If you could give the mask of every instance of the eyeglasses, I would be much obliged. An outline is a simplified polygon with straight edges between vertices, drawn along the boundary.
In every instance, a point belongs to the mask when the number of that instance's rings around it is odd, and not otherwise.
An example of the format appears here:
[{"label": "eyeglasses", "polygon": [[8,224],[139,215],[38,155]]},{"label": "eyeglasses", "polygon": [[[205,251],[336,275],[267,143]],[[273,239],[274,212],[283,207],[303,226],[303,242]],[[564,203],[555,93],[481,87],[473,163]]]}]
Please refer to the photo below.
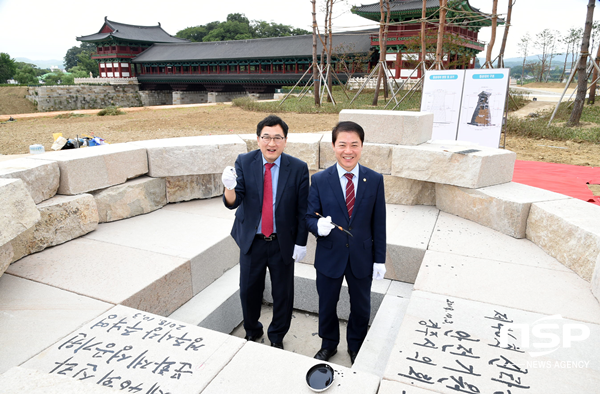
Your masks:
[{"label": "eyeglasses", "polygon": [[273,137],[266,135],[268,136],[262,136],[260,137],[264,142],[269,143],[272,141],[273,141],[277,144],[281,143],[284,139],[285,141],[285,137],[278,136],[278,135]]}]

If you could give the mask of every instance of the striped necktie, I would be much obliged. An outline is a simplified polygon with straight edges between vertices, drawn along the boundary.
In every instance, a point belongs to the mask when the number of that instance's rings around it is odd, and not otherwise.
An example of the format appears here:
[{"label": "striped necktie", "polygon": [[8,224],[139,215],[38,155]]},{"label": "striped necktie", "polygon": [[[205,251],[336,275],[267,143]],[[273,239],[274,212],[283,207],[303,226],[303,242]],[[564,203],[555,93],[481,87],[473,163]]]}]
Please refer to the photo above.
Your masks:
[{"label": "striped necktie", "polygon": [[346,205],[348,212],[349,217],[351,217],[353,211],[355,199],[355,194],[354,185],[352,180],[353,178],[353,174],[351,173],[346,173],[345,175],[348,180],[346,187]]}]

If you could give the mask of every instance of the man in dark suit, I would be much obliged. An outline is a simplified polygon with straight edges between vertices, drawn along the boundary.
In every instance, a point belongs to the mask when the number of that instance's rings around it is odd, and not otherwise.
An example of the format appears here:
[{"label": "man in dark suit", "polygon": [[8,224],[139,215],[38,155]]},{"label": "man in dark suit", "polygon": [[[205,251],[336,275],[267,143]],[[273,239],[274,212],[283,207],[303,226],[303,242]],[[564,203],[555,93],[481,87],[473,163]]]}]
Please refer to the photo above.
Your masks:
[{"label": "man in dark suit", "polygon": [[272,285],[273,318],[267,332],[272,346],[283,349],[283,340],[290,327],[293,307],[294,283],[294,261],[301,261],[306,254],[307,231],[304,217],[306,212],[309,183],[308,167],[306,163],[284,153],[288,131],[288,125],[279,117],[271,115],[261,121],[257,127],[257,140],[259,149],[238,156],[234,167],[226,167],[221,178],[226,188],[223,197],[226,208],[237,209],[231,234],[240,249],[240,295],[247,340],[255,341],[264,335],[263,327],[259,320],[265,284],[266,270],[268,266]]},{"label": "man in dark suit", "polygon": [[[332,144],[337,160],[336,164],[312,176],[306,219],[309,231],[318,238],[314,265],[317,272],[316,284],[319,297],[319,335],[322,340],[321,348],[314,358],[326,361],[335,354],[340,340],[339,325],[336,309],[344,277],[348,286],[351,308],[347,329],[348,352],[353,363],[366,336],[370,315],[370,295],[372,279],[383,279],[385,272],[386,240],[386,212],[383,176],[359,164],[364,140],[364,131],[361,126],[353,122],[340,122],[332,131]],[[332,223],[341,226],[350,232],[352,236],[336,227]]]}]

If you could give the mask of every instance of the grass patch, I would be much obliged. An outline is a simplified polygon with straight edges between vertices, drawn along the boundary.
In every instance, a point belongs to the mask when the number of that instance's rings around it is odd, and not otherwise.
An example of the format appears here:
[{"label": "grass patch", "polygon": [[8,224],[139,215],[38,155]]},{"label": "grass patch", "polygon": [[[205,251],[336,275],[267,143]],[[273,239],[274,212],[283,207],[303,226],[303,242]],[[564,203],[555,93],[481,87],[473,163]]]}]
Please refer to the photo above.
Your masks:
[{"label": "grass patch", "polygon": [[56,119],[62,119],[79,118],[88,116],[90,115],[71,113],[67,113],[65,114],[60,114],[54,117]]},{"label": "grass patch", "polygon": [[[313,95],[304,95],[303,97],[293,96],[289,96],[281,105],[281,100],[268,102],[257,101],[248,97],[241,97],[233,100],[233,105],[250,111],[272,113],[291,112],[304,114],[319,113],[338,113],[343,109],[386,109],[391,110],[396,104],[395,99],[385,108],[387,102],[383,98],[383,93],[380,94],[377,107],[372,105],[374,94],[374,90],[363,90],[359,96],[354,100],[357,90],[344,92],[341,87],[334,87],[333,94],[336,105],[328,102],[324,98],[320,107],[315,106]],[[418,111],[420,107],[421,93],[416,91],[413,95],[405,98],[396,110],[413,111]],[[404,97],[408,91],[402,91],[395,97],[399,101]],[[296,93],[300,93],[300,89],[296,89]],[[391,99],[391,91],[387,97]]]},{"label": "grass patch", "polygon": [[600,143],[600,106],[595,105],[591,106],[585,105],[580,119],[581,125],[576,127],[566,127],[565,125],[571,114],[572,110],[572,106],[568,106],[568,103],[561,103],[552,123],[549,127],[548,124],[553,110],[541,112],[538,117],[521,119],[509,117],[506,127],[506,134],[537,139],[545,139],[561,141],[571,140],[577,142],[583,142]]},{"label": "grass patch", "polygon": [[119,108],[121,107],[111,106],[110,106],[103,109],[96,114],[99,116],[112,116],[123,115],[126,113]]}]

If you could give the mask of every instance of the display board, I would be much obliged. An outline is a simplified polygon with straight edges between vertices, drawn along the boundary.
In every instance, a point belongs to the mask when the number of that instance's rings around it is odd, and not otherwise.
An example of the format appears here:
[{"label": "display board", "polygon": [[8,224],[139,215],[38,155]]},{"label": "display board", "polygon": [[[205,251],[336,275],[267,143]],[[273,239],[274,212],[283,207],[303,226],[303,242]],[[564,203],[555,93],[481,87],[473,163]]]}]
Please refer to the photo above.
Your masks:
[{"label": "display board", "polygon": [[431,112],[434,114],[432,139],[437,140],[456,140],[461,104],[465,70],[430,70],[425,73],[421,105],[421,111]]},{"label": "display board", "polygon": [[462,102],[458,129],[457,140],[473,142],[485,146],[497,148],[499,144],[509,84],[509,69],[473,69],[465,70],[464,85],[462,91]]}]

